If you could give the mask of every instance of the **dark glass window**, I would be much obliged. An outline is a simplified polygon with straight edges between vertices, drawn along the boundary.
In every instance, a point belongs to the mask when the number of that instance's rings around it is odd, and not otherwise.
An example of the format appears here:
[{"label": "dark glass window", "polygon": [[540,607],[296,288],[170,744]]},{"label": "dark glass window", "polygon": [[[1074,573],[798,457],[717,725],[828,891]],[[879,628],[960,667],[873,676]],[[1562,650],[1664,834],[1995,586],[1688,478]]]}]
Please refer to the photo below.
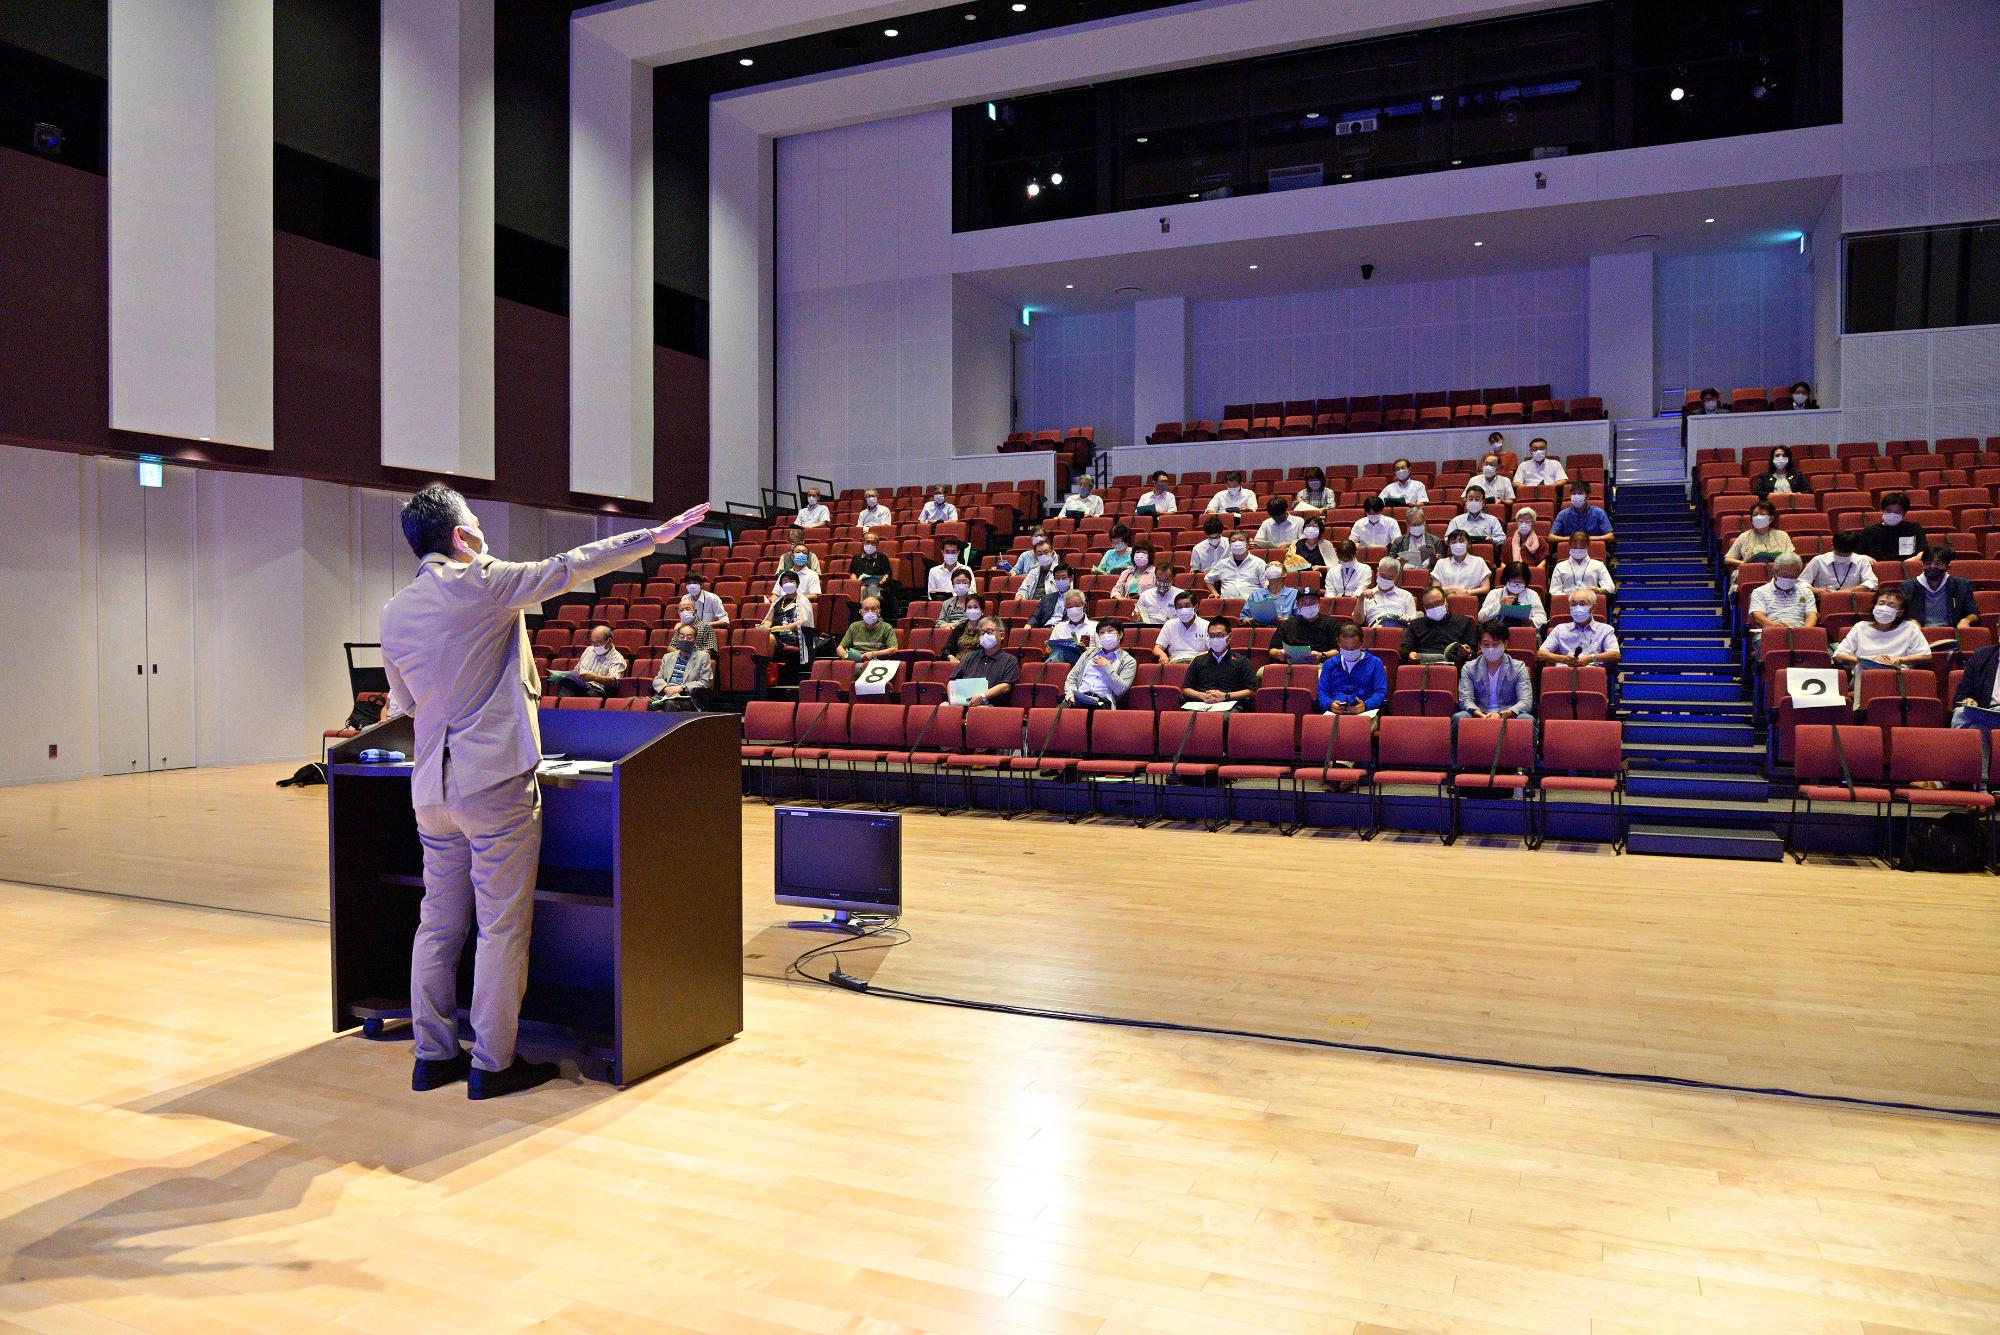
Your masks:
[{"label": "dark glass window", "polygon": [[1864,333],[2000,323],[2000,221],[1855,235],[1846,238],[1844,333]]}]

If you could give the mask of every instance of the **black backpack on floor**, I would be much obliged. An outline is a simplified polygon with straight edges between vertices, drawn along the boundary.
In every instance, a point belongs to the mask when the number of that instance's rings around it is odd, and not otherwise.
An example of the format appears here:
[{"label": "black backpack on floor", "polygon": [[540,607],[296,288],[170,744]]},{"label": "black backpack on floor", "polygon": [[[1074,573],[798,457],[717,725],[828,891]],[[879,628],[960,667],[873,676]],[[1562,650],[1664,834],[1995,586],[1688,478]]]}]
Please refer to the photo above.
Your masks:
[{"label": "black backpack on floor", "polygon": [[1902,864],[1903,870],[1947,873],[1961,873],[1979,870],[1985,863],[1983,831],[1977,818],[1971,812],[1957,812],[1934,819],[1913,822],[1908,833]]}]

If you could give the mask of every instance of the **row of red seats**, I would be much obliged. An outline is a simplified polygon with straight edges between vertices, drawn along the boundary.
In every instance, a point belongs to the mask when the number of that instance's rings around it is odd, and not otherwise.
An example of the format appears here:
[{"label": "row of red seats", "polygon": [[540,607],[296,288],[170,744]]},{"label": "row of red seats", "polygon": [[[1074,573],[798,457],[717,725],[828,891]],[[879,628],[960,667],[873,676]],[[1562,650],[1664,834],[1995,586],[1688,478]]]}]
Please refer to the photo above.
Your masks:
[{"label": "row of red seats", "polygon": [[963,779],[968,806],[978,777],[1026,783],[1031,807],[1035,783],[1081,781],[1094,811],[1100,784],[1141,781],[1157,787],[1198,785],[1219,790],[1223,820],[1231,819],[1231,790],[1259,784],[1290,796],[1298,827],[1307,791],[1368,793],[1367,835],[1381,829],[1385,789],[1429,789],[1445,810],[1445,841],[1455,836],[1464,798],[1535,794],[1540,802],[1523,807],[1523,839],[1535,844],[1549,793],[1608,798],[1622,835],[1622,724],[1609,721],[1552,720],[1538,730],[1513,721],[1402,717],[1164,712],[1141,709],[1086,711],[1076,709],[754,701],[745,709],[742,754],[747,777],[767,792],[771,769],[802,771],[815,782],[837,769],[937,780],[951,773]]},{"label": "row of red seats", "polygon": [[[1880,457],[1911,460],[1911,466],[1917,466],[1924,457],[1978,453],[1981,448],[1979,439],[1971,436],[1940,438],[1934,441],[1918,439],[1900,439],[1883,442],[1863,441],[1841,442],[1831,446],[1821,443],[1735,447],[1704,447],[1696,450],[1695,459],[1697,470],[1707,464],[1733,462],[1762,465],[1778,448],[1788,450],[1794,459],[1824,458],[1831,457],[1843,460],[1862,460]],[[1986,453],[2000,453],[2000,436],[1989,436],[1983,445]]]},{"label": "row of red seats", "polygon": [[1601,397],[1580,397],[1566,401],[1548,398],[1500,402],[1490,405],[1433,406],[1273,415],[1227,415],[1220,420],[1160,421],[1146,437],[1147,444],[1191,443],[1460,428],[1605,419],[1606,413]]},{"label": "row of red seats", "polygon": [[[1790,410],[1792,406],[1790,397],[1792,385],[1788,383],[1769,387],[1756,386],[1733,388],[1727,395],[1725,401],[1730,412],[1735,413],[1775,410]],[[1682,414],[1699,413],[1702,389],[1690,389],[1685,391]]]},{"label": "row of red seats", "polygon": [[1893,823],[1896,807],[1901,806],[1905,841],[1909,822],[1919,809],[1931,814],[1959,811],[1976,812],[1985,830],[1988,866],[1993,864],[1995,796],[1990,789],[1990,759],[1985,734],[1979,731],[1809,723],[1798,726],[1793,771],[1796,783],[1786,841],[1788,850],[1802,863],[1806,854],[1795,838],[1801,807],[1810,821],[1815,803],[1842,806],[1873,805],[1876,819]]},{"label": "row of red seats", "polygon": [[[1369,463],[1330,463],[1319,469],[1332,486],[1343,479],[1375,478],[1386,483],[1393,474],[1393,461]],[[1460,471],[1469,475],[1479,465],[1476,456],[1442,461],[1411,460],[1412,476],[1427,482],[1440,471]],[[1277,481],[1289,482],[1295,488],[1304,484],[1306,470],[1299,466],[1253,468],[1245,472],[1246,480],[1253,485]],[[1188,471],[1172,476],[1177,495],[1180,487],[1200,488],[1218,484],[1225,474],[1211,471]],[[1566,470],[1595,469],[1601,474],[1605,463],[1605,456],[1595,451],[1560,456]],[[1149,478],[1135,473],[1113,476],[1109,486],[1141,488],[1149,482]]]},{"label": "row of red seats", "polygon": [[[954,504],[983,503],[973,498],[993,496],[1009,492],[1016,492],[1039,498],[1047,485],[1044,479],[1029,478],[1017,481],[993,481],[982,483],[958,483],[946,488]],[[892,487],[854,486],[839,491],[837,499],[842,502],[852,501],[859,505],[867,492],[873,492],[883,499],[914,500],[919,506],[930,497],[934,485],[906,484]]]}]

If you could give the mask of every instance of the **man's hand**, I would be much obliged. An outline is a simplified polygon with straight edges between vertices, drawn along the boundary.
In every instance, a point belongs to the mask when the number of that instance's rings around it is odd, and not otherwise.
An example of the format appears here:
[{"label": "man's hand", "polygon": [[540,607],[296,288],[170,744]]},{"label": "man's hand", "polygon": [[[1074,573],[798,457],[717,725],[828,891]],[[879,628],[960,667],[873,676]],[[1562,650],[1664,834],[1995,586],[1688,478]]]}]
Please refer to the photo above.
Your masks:
[{"label": "man's hand", "polygon": [[1207,703],[1216,703],[1221,701],[1226,698],[1225,693],[1218,690],[1210,690],[1203,693],[1203,701]]},{"label": "man's hand", "polygon": [[700,523],[710,511],[710,503],[705,501],[692,507],[665,523],[650,529],[655,545],[664,545]]},{"label": "man's hand", "polygon": [[1092,662],[1094,666],[1107,671],[1115,667],[1115,660],[1104,655],[1100,654],[1093,657]]}]

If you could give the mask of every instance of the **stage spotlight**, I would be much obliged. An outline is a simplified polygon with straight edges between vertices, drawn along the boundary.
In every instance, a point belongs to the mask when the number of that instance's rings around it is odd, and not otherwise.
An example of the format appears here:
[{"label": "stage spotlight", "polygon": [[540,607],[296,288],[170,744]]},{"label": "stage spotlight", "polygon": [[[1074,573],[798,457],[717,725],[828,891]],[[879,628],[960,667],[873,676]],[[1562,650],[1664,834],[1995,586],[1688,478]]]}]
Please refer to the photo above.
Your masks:
[{"label": "stage spotlight", "polygon": [[1668,96],[1670,100],[1677,103],[1683,101],[1686,96],[1686,91],[1684,87],[1677,85],[1670,89]]},{"label": "stage spotlight", "polygon": [[1038,181],[1031,180],[1026,187],[1026,193],[1028,198],[1033,199],[1037,198],[1041,192],[1041,187]]},{"label": "stage spotlight", "polygon": [[1051,172],[1050,181],[1051,186],[1059,186],[1063,184],[1064,178],[1061,172]]}]

